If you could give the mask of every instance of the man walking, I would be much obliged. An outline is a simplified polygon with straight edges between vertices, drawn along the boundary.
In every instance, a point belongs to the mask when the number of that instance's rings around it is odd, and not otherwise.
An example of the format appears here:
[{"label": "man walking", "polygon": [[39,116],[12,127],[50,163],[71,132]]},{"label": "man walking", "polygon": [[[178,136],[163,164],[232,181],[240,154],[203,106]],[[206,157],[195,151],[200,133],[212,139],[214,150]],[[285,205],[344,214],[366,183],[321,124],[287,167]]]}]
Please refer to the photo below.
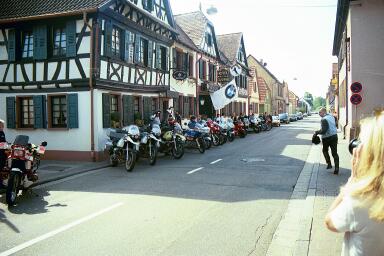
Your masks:
[{"label": "man walking", "polygon": [[327,170],[332,168],[330,156],[328,151],[330,146],[335,165],[334,174],[338,175],[339,171],[339,157],[337,152],[337,148],[338,140],[336,124],[335,119],[332,115],[328,114],[327,113],[325,108],[321,108],[318,114],[322,117],[321,122],[321,129],[315,132],[316,136],[318,134],[322,135],[323,151],[324,156],[327,163]]}]

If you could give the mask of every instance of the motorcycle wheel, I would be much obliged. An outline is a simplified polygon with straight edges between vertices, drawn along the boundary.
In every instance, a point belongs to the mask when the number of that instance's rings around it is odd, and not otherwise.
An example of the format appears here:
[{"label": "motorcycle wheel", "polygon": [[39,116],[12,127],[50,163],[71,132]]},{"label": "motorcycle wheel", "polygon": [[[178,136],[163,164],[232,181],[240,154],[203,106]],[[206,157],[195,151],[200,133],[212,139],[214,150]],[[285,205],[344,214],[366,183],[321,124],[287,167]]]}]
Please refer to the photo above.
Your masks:
[{"label": "motorcycle wheel", "polygon": [[270,131],[272,129],[272,125],[266,125],[266,131]]},{"label": "motorcycle wheel", "polygon": [[198,138],[198,148],[199,152],[203,154],[205,151],[205,143],[204,139],[200,138]]},{"label": "motorcycle wheel", "polygon": [[262,131],[266,131],[267,129],[267,125],[266,124],[262,124],[262,128],[261,126]]},{"label": "motorcycle wheel", "polygon": [[227,136],[226,136],[222,134],[220,134],[220,145],[222,145],[226,143],[227,141]]},{"label": "motorcycle wheel", "polygon": [[220,145],[220,139],[218,135],[216,134],[212,134],[211,138],[214,146],[216,146]]},{"label": "motorcycle wheel", "polygon": [[230,133],[228,135],[228,140],[229,142],[233,142],[235,137],[234,138],[234,134]]},{"label": "motorcycle wheel", "polygon": [[130,159],[126,159],[125,164],[125,168],[127,172],[132,172],[133,169],[135,165],[136,161],[136,152],[134,152],[131,150],[129,150],[128,153],[128,158]]},{"label": "motorcycle wheel", "polygon": [[14,206],[16,201],[17,195],[19,191],[19,189],[21,178],[21,174],[19,173],[11,172],[8,182],[8,184],[6,192],[6,203],[10,206]]},{"label": "motorcycle wheel", "polygon": [[247,131],[246,130],[242,130],[244,131],[240,132],[239,136],[241,137],[239,138],[245,138],[247,134]]},{"label": "motorcycle wheel", "polygon": [[210,149],[212,145],[212,141],[208,139],[206,140],[204,139],[205,144],[206,148],[206,149]]},{"label": "motorcycle wheel", "polygon": [[175,147],[172,148],[172,154],[175,159],[180,159],[184,154],[184,148],[183,144],[180,140],[176,140],[176,144]]},{"label": "motorcycle wheel", "polygon": [[148,142],[152,144],[151,145],[149,155],[149,161],[150,165],[155,165],[157,158],[157,148],[156,143]]},{"label": "motorcycle wheel", "polygon": [[114,154],[110,156],[110,163],[112,167],[116,167],[118,165],[118,161],[116,155],[114,155]]}]

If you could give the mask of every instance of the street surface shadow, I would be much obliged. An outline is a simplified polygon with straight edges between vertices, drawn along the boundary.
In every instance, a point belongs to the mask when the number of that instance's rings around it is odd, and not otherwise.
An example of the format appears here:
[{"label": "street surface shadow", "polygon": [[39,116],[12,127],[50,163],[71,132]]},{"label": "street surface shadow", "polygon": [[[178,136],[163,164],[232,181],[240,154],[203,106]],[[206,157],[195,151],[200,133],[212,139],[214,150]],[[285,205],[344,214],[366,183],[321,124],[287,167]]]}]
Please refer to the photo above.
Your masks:
[{"label": "street surface shadow", "polygon": [[16,233],[20,233],[20,231],[13,223],[8,220],[4,213],[6,212],[2,209],[0,209],[0,222],[5,224],[6,225],[12,230]]},{"label": "street surface shadow", "polygon": [[[51,194],[46,190],[39,190],[30,189],[25,194],[19,193],[16,201],[16,205],[12,206],[8,206],[9,213],[18,214],[29,214],[27,215],[35,214],[39,214],[48,212],[47,205],[48,207],[48,202],[44,198],[49,196]],[[5,194],[0,195],[0,202],[5,204]]]}]

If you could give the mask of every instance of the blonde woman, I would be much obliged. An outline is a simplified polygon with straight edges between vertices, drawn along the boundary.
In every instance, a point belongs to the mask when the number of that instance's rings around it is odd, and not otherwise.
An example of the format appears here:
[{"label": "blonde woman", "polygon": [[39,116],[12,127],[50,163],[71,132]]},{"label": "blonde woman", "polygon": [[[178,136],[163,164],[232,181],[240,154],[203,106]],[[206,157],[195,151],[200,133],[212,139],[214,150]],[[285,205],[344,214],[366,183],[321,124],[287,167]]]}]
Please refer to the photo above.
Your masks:
[{"label": "blonde woman", "polygon": [[351,176],[347,183],[331,206],[329,212],[326,217],[325,222],[328,229],[335,232],[345,232],[342,251],[342,255],[384,256],[384,111],[378,111],[373,118],[364,119],[361,123],[361,131],[359,137],[361,144],[353,151]]}]

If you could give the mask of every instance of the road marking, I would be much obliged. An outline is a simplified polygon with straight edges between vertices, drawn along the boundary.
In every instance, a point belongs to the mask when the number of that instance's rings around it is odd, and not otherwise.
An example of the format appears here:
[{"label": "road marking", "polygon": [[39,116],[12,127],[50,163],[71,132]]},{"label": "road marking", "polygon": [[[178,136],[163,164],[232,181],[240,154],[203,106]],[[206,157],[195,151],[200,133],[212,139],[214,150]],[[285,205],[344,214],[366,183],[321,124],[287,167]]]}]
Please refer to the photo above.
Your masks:
[{"label": "road marking", "polygon": [[[187,173],[188,174],[192,174],[203,169],[205,167],[200,167],[198,168],[193,170]],[[0,254],[0,256],[1,256],[1,255]]]},{"label": "road marking", "polygon": [[218,159],[214,161],[209,164],[214,164],[223,160],[224,159]]},{"label": "road marking", "polygon": [[114,209],[124,204],[120,202],[109,207],[92,214],[82,218],[78,220],[61,227],[57,229],[40,236],[36,238],[26,242],[8,250],[1,253],[0,252],[0,256],[7,256],[13,254],[26,248],[37,243],[54,236],[69,229],[78,225],[82,223],[90,220],[96,217]]}]

